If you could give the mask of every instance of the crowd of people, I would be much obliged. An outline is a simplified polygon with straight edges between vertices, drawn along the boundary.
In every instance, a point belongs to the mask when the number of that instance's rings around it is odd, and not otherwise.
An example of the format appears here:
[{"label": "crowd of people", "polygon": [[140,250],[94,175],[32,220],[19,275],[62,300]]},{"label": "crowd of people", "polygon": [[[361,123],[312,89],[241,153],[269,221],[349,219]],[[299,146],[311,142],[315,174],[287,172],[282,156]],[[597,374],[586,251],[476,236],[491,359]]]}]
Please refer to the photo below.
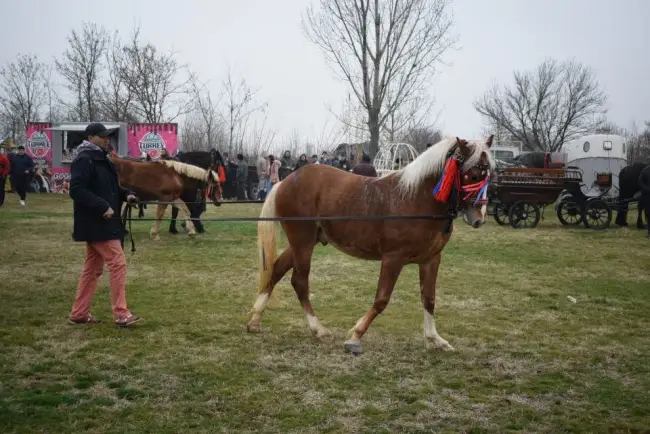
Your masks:
[{"label": "crowd of people", "polygon": [[[288,174],[310,164],[324,164],[357,174],[376,177],[377,173],[371,162],[370,157],[364,154],[361,161],[353,167],[344,156],[332,155],[325,150],[320,157],[315,154],[309,157],[304,152],[296,159],[292,157],[290,151],[285,151],[280,159],[264,151],[258,158],[254,165],[259,182],[258,184],[259,198],[263,200],[275,185]],[[50,168],[36,166],[32,158],[26,154],[24,146],[19,146],[15,152],[7,153],[0,149],[0,207],[4,204],[7,179],[10,184],[10,191],[18,194],[20,206],[25,206],[27,192],[40,193],[50,193],[52,184]],[[243,154],[237,154],[234,160],[230,158],[228,153],[224,153],[228,182],[232,186],[231,191],[226,196],[235,197],[239,200],[251,199],[248,194],[249,170],[249,165]],[[160,158],[171,159],[178,159],[164,150]],[[142,160],[151,162],[151,157],[143,151]]]},{"label": "crowd of people", "polygon": [[235,160],[231,159],[228,153],[223,153],[228,174],[227,174],[232,192],[227,191],[229,186],[224,190],[224,198],[234,197],[238,200],[252,199],[248,193],[249,175],[249,164],[254,166],[258,181],[258,198],[263,201],[273,187],[290,173],[310,164],[323,164],[361,175],[376,177],[377,173],[369,156],[364,154],[360,163],[352,167],[345,157],[336,155],[332,156],[326,151],[322,153],[320,158],[314,154],[310,159],[304,152],[295,160],[291,155],[290,151],[286,151],[280,159],[266,151],[260,154],[254,164],[247,162],[243,154],[237,154]]}]

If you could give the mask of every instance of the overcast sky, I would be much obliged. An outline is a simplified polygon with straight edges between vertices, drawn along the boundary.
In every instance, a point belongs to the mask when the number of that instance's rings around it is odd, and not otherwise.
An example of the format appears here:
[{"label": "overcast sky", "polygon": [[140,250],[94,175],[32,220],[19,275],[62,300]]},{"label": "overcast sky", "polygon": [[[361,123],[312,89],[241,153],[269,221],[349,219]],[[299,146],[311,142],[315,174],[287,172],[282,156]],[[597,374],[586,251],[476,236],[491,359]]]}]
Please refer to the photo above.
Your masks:
[{"label": "overcast sky", "polygon": [[[10,61],[19,53],[33,53],[45,60],[50,60],[66,48],[66,37],[72,28],[80,28],[83,21],[92,21],[128,35],[135,21],[140,21],[143,39],[165,50],[176,49],[180,60],[190,64],[203,80],[210,80],[217,89],[228,64],[252,85],[261,87],[260,97],[269,102],[271,124],[281,138],[297,127],[304,136],[317,134],[328,119],[333,122],[325,107],[328,102],[339,108],[347,94],[347,86],[335,78],[319,49],[306,40],[301,30],[301,17],[309,0],[114,0],[107,2],[60,0],[0,0],[0,10],[3,16],[3,36],[0,45],[0,63]],[[650,119],[650,0],[455,0],[452,6],[459,49],[448,52],[444,59],[450,64],[442,68],[432,90],[436,97],[436,110],[441,111],[440,126],[445,134],[474,138],[482,132],[482,122],[471,103],[494,82],[510,82],[513,69],[532,69],[548,55],[562,61],[572,57],[594,68],[609,98],[610,119],[626,127],[632,122]]]}]

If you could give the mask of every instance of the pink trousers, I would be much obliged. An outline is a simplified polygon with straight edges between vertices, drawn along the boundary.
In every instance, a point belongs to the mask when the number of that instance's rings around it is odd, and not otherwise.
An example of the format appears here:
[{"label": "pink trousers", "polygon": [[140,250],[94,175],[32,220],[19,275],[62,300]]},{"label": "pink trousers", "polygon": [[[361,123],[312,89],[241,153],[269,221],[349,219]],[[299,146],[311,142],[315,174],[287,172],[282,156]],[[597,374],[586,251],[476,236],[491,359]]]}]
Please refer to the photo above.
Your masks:
[{"label": "pink trousers", "polygon": [[90,242],[86,244],[86,253],[84,266],[78,286],[76,297],[69,317],[73,319],[81,319],[87,317],[92,299],[96,288],[98,279],[102,275],[105,262],[109,271],[112,311],[115,320],[126,317],[130,313],[127,308],[125,288],[126,282],[126,258],[119,239],[100,242]]}]

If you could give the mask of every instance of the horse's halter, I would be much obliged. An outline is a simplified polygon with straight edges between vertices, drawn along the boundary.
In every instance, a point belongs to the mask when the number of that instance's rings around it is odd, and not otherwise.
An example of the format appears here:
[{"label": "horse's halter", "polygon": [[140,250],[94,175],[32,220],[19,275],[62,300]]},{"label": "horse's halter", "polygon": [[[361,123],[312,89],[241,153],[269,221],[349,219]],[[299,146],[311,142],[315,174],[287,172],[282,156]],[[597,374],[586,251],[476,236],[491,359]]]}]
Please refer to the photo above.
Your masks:
[{"label": "horse's halter", "polygon": [[206,201],[209,200],[216,206],[220,204],[218,199],[216,195],[217,191],[219,193],[219,197],[222,197],[223,192],[222,188],[218,179],[213,179],[212,177],[214,172],[211,169],[209,172],[209,178],[205,190],[205,194],[204,196]]},{"label": "horse's halter", "polygon": [[[487,203],[487,199],[482,199],[483,194],[488,187],[490,176],[490,166],[480,162],[466,170],[461,169],[467,160],[462,153],[458,145],[450,154],[448,158],[455,157],[458,161],[458,175],[456,179],[456,192],[454,195],[454,205],[450,204],[449,213],[457,214],[463,203],[468,204],[473,201],[472,205],[476,207],[481,206]],[[474,171],[479,171],[480,175],[475,177],[469,174]]]}]

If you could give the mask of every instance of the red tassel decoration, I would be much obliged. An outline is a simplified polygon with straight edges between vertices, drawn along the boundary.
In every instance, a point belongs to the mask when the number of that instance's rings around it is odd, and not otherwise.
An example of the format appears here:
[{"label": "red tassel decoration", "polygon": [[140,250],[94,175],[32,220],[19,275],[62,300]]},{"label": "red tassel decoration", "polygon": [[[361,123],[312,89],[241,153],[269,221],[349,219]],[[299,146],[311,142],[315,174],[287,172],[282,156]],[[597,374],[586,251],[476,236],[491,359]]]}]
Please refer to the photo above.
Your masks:
[{"label": "red tassel decoration", "polygon": [[459,179],[460,171],[460,164],[456,156],[451,156],[447,160],[439,181],[438,182],[433,191],[433,195],[435,199],[444,203],[447,203],[457,188],[460,178]]}]

